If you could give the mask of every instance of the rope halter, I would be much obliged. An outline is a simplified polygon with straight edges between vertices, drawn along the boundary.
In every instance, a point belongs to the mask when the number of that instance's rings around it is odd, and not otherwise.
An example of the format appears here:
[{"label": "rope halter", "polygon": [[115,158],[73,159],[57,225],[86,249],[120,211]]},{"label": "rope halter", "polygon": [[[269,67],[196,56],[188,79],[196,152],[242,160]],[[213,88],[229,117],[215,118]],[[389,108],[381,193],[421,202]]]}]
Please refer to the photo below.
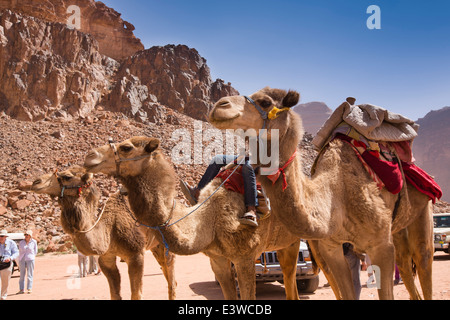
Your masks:
[{"label": "rope halter", "polygon": [[76,189],[79,191],[78,192],[77,196],[80,197],[82,196],[84,188],[85,189],[87,189],[91,187],[92,186],[92,182],[89,182],[83,185],[73,186],[68,186],[64,185],[64,177],[58,174],[58,169],[57,171],[56,169],[54,174],[60,186],[61,190],[60,198],[63,199],[65,196],[65,191],[68,190],[72,190]]},{"label": "rope halter", "polygon": [[120,164],[123,162],[129,162],[142,160],[151,157],[151,154],[146,155],[128,159],[122,158],[120,156],[117,149],[116,144],[115,144],[113,139],[111,137],[108,142],[114,154],[115,161],[116,167],[116,175],[119,176],[120,174]]}]

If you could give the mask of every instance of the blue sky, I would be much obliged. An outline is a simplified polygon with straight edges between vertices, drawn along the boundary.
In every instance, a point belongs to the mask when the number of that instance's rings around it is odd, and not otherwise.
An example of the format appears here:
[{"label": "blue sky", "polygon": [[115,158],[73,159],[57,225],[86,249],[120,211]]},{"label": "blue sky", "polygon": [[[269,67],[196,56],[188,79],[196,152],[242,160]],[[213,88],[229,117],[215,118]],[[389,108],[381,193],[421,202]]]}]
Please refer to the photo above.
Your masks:
[{"label": "blue sky", "polygon": [[[136,26],[135,34],[147,48],[169,44],[183,44],[196,49],[208,62],[213,79],[220,78],[231,83],[242,94],[250,94],[268,85],[272,87],[298,90],[302,95],[302,102],[323,101],[333,110],[349,96],[357,97],[359,103],[370,103],[378,105],[416,120],[429,112],[450,105],[450,0],[415,1],[397,0],[372,1],[368,0],[230,0],[226,1],[208,0],[102,0],[106,4],[121,13],[123,18]],[[381,10],[381,30],[369,30],[366,23],[371,15],[366,12],[369,5],[378,5]]]}]

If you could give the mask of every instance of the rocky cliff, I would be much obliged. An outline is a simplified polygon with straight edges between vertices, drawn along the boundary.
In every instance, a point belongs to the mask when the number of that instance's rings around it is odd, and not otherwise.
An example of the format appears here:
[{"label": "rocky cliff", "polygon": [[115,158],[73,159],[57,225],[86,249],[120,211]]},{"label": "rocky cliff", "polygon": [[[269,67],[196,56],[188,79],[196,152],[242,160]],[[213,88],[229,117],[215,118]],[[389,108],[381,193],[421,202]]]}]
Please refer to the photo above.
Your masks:
[{"label": "rocky cliff", "polygon": [[240,94],[229,84],[225,84],[223,80],[219,79],[213,82],[210,75],[210,70],[204,58],[195,50],[183,45],[169,45],[162,47],[154,47],[140,52],[126,59],[121,65],[115,77],[115,85],[108,99],[108,106],[114,111],[120,111],[141,120],[154,117],[158,110],[158,106],[163,105],[182,113],[190,116],[195,119],[204,120],[210,109],[211,105],[222,97]]},{"label": "rocky cliff", "polygon": [[430,174],[435,177],[443,190],[443,200],[449,202],[450,200],[450,172],[449,168],[450,160],[450,129],[449,125],[450,121],[450,106],[440,110],[430,112],[423,118],[416,121],[420,126],[419,136],[416,139],[413,146],[414,155],[417,161],[417,164]]},{"label": "rocky cliff", "polygon": [[144,49],[144,45],[134,36],[133,32],[135,28],[132,24],[122,19],[121,14],[99,1],[87,0],[0,0],[0,10],[4,9],[8,9],[28,16],[32,16],[46,22],[55,22],[64,24],[91,35],[98,41],[100,53],[116,60],[120,60],[132,55],[138,51]]},{"label": "rocky cliff", "polygon": [[38,19],[21,15],[8,10],[0,13],[0,109],[16,119],[26,121],[37,121],[49,116],[55,116],[67,118],[88,115],[100,101],[111,85],[112,76],[118,67],[117,62],[100,54],[97,41],[89,35],[69,28],[61,24],[45,22]]},{"label": "rocky cliff", "polygon": [[[45,7],[35,11],[44,20],[8,10],[0,11],[0,110],[13,118],[24,121],[37,121],[50,117],[66,118],[85,117],[97,107],[120,112],[139,121],[156,123],[170,121],[175,121],[165,109],[172,109],[203,121],[211,105],[222,97],[239,93],[223,80],[212,81],[206,61],[196,50],[182,45],[171,45],[144,50],[118,61],[106,55],[99,44],[98,37],[69,27],[65,24],[46,21],[52,19]],[[114,37],[104,36],[111,41],[108,47],[115,47],[117,43]],[[27,1],[21,11],[30,11]],[[81,4],[93,2],[80,0],[75,3]]]}]

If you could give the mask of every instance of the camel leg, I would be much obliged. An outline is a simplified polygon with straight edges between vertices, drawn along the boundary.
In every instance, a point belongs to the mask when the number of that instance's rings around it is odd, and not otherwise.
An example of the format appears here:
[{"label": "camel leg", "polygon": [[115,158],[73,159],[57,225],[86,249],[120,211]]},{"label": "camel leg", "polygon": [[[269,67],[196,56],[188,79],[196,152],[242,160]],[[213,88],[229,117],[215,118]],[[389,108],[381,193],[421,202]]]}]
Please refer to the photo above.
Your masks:
[{"label": "camel leg", "polygon": [[318,241],[316,240],[310,240],[312,241],[308,241],[309,246],[312,256],[312,257],[318,266],[318,267],[324,274],[326,278],[334,293],[337,300],[342,300],[341,294],[337,283],[329,267],[321,254],[320,256]]},{"label": "camel leg", "polygon": [[127,258],[126,262],[128,266],[128,272],[130,281],[131,293],[131,300],[142,300],[143,285],[144,263],[144,256],[143,252]]},{"label": "camel leg", "polygon": [[377,266],[380,270],[380,288],[378,291],[380,301],[381,300],[394,300],[393,289],[394,261],[395,252],[394,251],[394,244],[387,242],[385,243],[380,243],[377,247],[369,249],[367,252],[372,262],[372,266]]},{"label": "camel leg", "polygon": [[175,254],[170,252],[167,256],[165,252],[165,247],[161,245],[157,245],[156,247],[151,249],[154,256],[161,267],[162,270],[168,284],[168,290],[169,300],[176,300],[176,293],[177,283],[175,277]]},{"label": "camel leg", "polygon": [[289,247],[282,249],[277,251],[278,260],[282,269],[286,295],[286,300],[299,300],[299,296],[297,286],[296,277],[298,256],[299,254],[300,240]]},{"label": "camel leg", "polygon": [[404,229],[399,232],[393,235],[393,241],[394,239],[396,261],[399,271],[404,283],[406,288],[410,295],[410,300],[421,300],[419,292],[415,284],[414,279],[414,275],[412,269],[412,257],[411,253],[409,249],[408,237],[408,233],[407,229]]},{"label": "camel leg", "polygon": [[99,257],[99,263],[100,267],[108,282],[110,288],[111,300],[123,300],[120,294],[121,288],[121,279],[119,271],[116,264],[116,256],[112,255],[104,255]]},{"label": "camel leg", "polygon": [[419,278],[425,300],[432,300],[433,296],[432,283],[432,271],[434,251],[433,224],[432,207],[427,206],[419,218],[414,221],[408,228],[410,251],[412,252],[413,260],[416,265]]},{"label": "camel leg", "polygon": [[353,284],[351,272],[348,265],[344,255],[343,248],[341,244],[331,244],[322,240],[323,241],[318,241],[318,250],[323,260],[327,261],[327,266],[331,271],[332,277],[335,281],[336,288],[339,288],[343,300],[356,300],[356,295],[355,290]]},{"label": "camel leg", "polygon": [[256,300],[256,272],[254,259],[248,258],[244,258],[235,264],[237,275],[240,292],[241,299],[246,301],[251,300]]},{"label": "camel leg", "polygon": [[236,300],[238,299],[236,287],[235,276],[234,272],[231,266],[231,262],[227,259],[223,257],[219,256],[211,257],[210,255],[210,263],[215,276],[221,287],[225,300]]}]

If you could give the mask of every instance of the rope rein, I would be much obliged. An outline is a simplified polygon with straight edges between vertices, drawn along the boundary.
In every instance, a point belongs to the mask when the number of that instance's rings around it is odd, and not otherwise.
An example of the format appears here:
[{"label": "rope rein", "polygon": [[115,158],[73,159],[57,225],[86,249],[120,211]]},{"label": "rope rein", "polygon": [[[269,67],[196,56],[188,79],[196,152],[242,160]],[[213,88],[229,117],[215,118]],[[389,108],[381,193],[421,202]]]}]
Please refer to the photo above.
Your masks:
[{"label": "rope rein", "polygon": [[109,197],[105,203],[101,212],[97,220],[93,226],[89,229],[85,231],[77,231],[75,232],[81,234],[85,234],[89,233],[98,225],[102,218],[105,211],[107,205],[111,197]]},{"label": "rope rein", "polygon": [[[235,173],[236,173],[240,166],[238,164],[234,170],[210,196],[201,203],[193,210],[189,213],[183,217],[172,223],[170,223],[172,217],[167,221],[163,224],[155,227],[149,226],[138,221],[138,220],[134,215],[129,207],[129,203],[126,203],[127,210],[130,216],[135,222],[137,227],[144,227],[149,229],[154,230],[159,232],[162,238],[163,243],[166,249],[166,256],[168,256],[170,248],[168,244],[162,231],[171,227],[186,219],[197,211],[216,194]],[[171,212],[171,217],[176,207],[176,199],[174,199],[174,205]]]}]

